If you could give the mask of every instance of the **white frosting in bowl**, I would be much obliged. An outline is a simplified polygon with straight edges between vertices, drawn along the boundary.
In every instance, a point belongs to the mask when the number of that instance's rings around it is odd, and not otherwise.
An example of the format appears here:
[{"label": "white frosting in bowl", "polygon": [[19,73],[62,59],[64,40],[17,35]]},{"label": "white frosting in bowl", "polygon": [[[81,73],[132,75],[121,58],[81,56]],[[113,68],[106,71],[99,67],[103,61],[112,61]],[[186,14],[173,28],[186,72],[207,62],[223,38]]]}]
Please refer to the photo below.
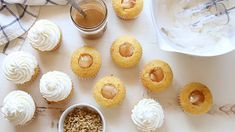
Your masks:
[{"label": "white frosting in bowl", "polygon": [[21,51],[17,51],[12,53],[7,56],[6,57],[3,62],[2,67],[2,71],[5,77],[9,80],[16,84],[22,84],[31,80],[32,77],[35,73],[35,68],[37,68],[38,64],[38,63],[35,57],[32,55],[26,52]]},{"label": "white frosting in bowl", "polygon": [[41,94],[47,101],[56,102],[61,101],[65,99],[69,96],[72,89],[72,82],[69,76],[64,73],[57,71],[52,71],[54,72],[49,72],[43,75],[40,81],[40,90]]},{"label": "white frosting in bowl", "polygon": [[50,51],[54,49],[59,43],[61,38],[61,34],[60,30],[58,26],[52,22],[47,20],[38,20],[33,27],[29,30],[28,35],[28,39],[33,48],[40,50],[41,51]]},{"label": "white frosting in bowl", "polygon": [[[155,21],[156,28],[159,36],[159,41],[160,48],[164,50],[178,52],[192,55],[201,56],[215,56],[223,54],[230,52],[235,49],[234,40],[235,42],[235,12],[234,10],[229,13],[230,17],[230,22],[224,25],[226,15],[218,17],[214,20],[214,19],[208,23],[202,26],[193,27],[191,24],[195,23],[196,21],[201,19],[209,14],[207,10],[199,13],[194,14],[186,13],[181,14],[184,10],[199,6],[200,4],[205,3],[212,0],[153,0],[153,14]],[[224,0],[223,2],[226,6],[228,8],[235,6],[235,0]]]},{"label": "white frosting in bowl", "polygon": [[134,108],[132,111],[132,115],[131,116],[132,120],[139,130],[145,132],[156,131],[157,128],[161,127],[164,122],[164,113],[162,108],[160,104],[154,100],[152,99],[142,99]]},{"label": "white frosting in bowl", "polygon": [[18,90],[10,92],[6,97],[5,97],[3,102],[3,106],[1,110],[5,117],[6,118],[11,122],[16,125],[24,125],[30,121],[34,116],[35,111],[36,109],[34,101],[31,96],[27,93],[23,91]]}]

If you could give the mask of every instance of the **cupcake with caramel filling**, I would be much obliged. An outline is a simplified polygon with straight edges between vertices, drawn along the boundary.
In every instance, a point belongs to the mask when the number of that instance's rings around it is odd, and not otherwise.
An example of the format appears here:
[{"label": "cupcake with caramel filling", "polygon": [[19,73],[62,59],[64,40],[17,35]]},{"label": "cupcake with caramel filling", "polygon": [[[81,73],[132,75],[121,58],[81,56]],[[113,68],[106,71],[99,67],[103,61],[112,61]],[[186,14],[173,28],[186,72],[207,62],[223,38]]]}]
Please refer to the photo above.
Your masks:
[{"label": "cupcake with caramel filling", "polygon": [[171,84],[173,80],[173,75],[172,71],[170,67],[167,63],[160,60],[156,60],[152,61],[146,65],[141,73],[141,80],[144,87],[145,87],[152,92],[158,93],[163,91],[168,88]]},{"label": "cupcake with caramel filling", "polygon": [[93,95],[95,99],[98,104],[104,107],[113,107],[118,105],[123,102],[123,101],[125,97],[125,93],[126,93],[124,84],[117,78],[112,76],[108,76],[103,78],[96,83],[94,88],[93,91]]},{"label": "cupcake with caramel filling", "polygon": [[191,114],[198,115],[203,114],[207,112],[211,109],[213,102],[212,94],[211,93],[207,86],[203,85],[205,84],[197,83],[189,83],[191,84],[187,84],[181,91],[179,95],[179,102],[181,106],[184,111]]},{"label": "cupcake with caramel filling", "polygon": [[100,69],[101,65],[101,56],[99,52],[93,48],[91,47],[85,46],[78,49],[74,52],[72,56],[71,63],[72,71],[81,78],[91,78],[96,76]]},{"label": "cupcake with caramel filling", "polygon": [[114,62],[119,66],[125,68],[129,68],[134,66],[138,64],[142,56],[142,48],[139,42],[134,38],[130,36],[124,36],[120,37],[113,42],[111,49],[111,56]]},{"label": "cupcake with caramel filling", "polygon": [[116,12],[117,16],[121,18],[122,19],[126,20],[130,20],[135,18],[140,14],[143,9],[144,2],[142,1],[144,0],[112,0],[112,4],[115,12]]}]

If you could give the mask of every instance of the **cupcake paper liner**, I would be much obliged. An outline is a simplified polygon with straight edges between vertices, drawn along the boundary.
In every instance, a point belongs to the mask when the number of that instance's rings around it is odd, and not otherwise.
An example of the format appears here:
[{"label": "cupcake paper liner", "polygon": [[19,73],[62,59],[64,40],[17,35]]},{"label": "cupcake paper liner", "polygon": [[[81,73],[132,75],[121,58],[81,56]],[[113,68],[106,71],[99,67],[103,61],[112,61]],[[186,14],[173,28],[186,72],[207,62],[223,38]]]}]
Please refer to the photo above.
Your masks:
[{"label": "cupcake paper liner", "polygon": [[[142,75],[143,71],[148,67],[146,66],[150,66],[148,65],[156,62],[154,61],[160,61],[161,64],[162,62],[167,64],[168,66],[169,64],[163,61],[159,60],[153,60],[151,61],[147,63],[139,74],[139,79],[143,86],[149,91],[153,93],[160,93],[166,91],[172,84],[173,80],[174,76],[173,78],[173,73],[170,66],[169,65],[171,73],[171,74],[169,72],[168,74],[164,72],[164,80],[163,80],[159,82],[157,87],[160,89],[156,90],[154,89],[156,88],[151,88],[157,86],[153,83],[149,81],[148,82],[150,83],[146,83],[144,84],[142,77]],[[170,74],[171,75],[172,74],[172,81],[171,79],[167,80],[166,78],[168,77],[168,79]],[[146,86],[144,85],[148,84],[148,86]],[[165,67],[160,67],[163,68]],[[167,74],[168,76],[166,76]],[[150,84],[152,85],[149,85]]]},{"label": "cupcake paper liner", "polygon": [[[187,85],[193,84],[191,83],[190,83],[185,86],[181,89],[179,94],[178,95],[178,103],[180,107],[183,111],[184,112],[188,114],[195,115],[201,115],[209,112],[212,107],[212,103],[211,106],[211,108],[208,107],[208,108],[204,105],[204,108],[200,107],[202,108],[196,112],[195,111],[191,111],[191,112],[187,110],[186,110],[185,106],[182,105],[182,101],[186,101],[185,100],[181,100],[181,93],[186,91],[182,91],[186,88]],[[191,109],[195,109],[192,107],[188,106],[186,107],[190,107]],[[210,89],[206,86],[207,89],[209,90]],[[209,98],[205,98],[205,102],[206,100],[207,99]],[[206,109],[210,109],[207,111],[206,110]],[[201,85],[205,86],[204,84]],[[197,90],[197,88],[194,89]],[[213,97],[212,100],[213,102]],[[210,105],[209,103],[208,105]]]},{"label": "cupcake paper liner", "polygon": [[81,80],[86,81],[91,80],[95,78],[96,78],[96,77],[98,73],[97,71],[97,74],[93,75],[95,76],[89,77],[84,78],[86,77],[82,77],[78,76],[78,79]]},{"label": "cupcake paper liner", "polygon": [[[109,50],[110,50],[110,56],[115,65],[121,68],[126,69],[131,69],[137,66],[140,62],[143,54],[143,50],[141,45],[139,41],[134,37],[129,35],[125,35],[127,36],[121,36],[116,39],[113,41],[111,46]],[[127,59],[129,60],[123,61],[119,61],[119,62],[116,60],[124,60],[128,58],[120,56],[115,55],[116,52],[112,50],[114,48],[115,49],[119,48],[118,44],[123,45],[119,43],[121,42],[116,42],[122,40],[122,41],[126,41],[128,43],[134,39],[136,42],[131,43],[132,47],[134,47],[136,49],[132,56],[129,56],[131,57]],[[136,51],[141,52],[140,56],[138,58],[137,54],[138,55]],[[140,48],[138,51],[138,46],[140,46]]]},{"label": "cupcake paper liner", "polygon": [[[101,78],[101,79],[97,81],[93,89],[92,90],[93,96],[97,104],[99,104],[101,107],[106,108],[113,108],[118,106],[122,104],[126,97],[126,88],[124,82],[117,77],[113,75],[108,75],[110,76],[105,76]],[[112,77],[116,78],[121,81],[120,82],[118,86],[120,86],[120,84],[123,84],[123,91],[120,87],[116,88],[118,89],[120,93],[116,95],[117,97],[110,100],[111,99],[107,99],[101,95],[103,94],[97,89],[94,88],[97,87],[97,83],[102,79],[105,78],[107,79],[106,77]],[[107,83],[102,82],[102,85],[104,85]],[[100,82],[98,86],[101,86]],[[111,78],[108,78],[109,79]]]}]

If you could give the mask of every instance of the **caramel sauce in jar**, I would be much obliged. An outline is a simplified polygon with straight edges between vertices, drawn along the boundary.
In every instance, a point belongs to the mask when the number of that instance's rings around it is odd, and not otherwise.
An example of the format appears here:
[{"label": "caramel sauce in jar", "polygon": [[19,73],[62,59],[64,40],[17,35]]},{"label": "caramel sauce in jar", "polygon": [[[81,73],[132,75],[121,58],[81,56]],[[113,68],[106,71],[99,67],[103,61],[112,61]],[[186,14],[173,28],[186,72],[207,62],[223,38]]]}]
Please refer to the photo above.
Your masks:
[{"label": "caramel sauce in jar", "polygon": [[107,26],[107,16],[108,12],[107,7],[104,1],[102,0],[81,0],[80,6],[83,11],[86,15],[84,17],[82,14],[72,7],[70,11],[71,17],[74,23],[78,29],[82,37],[89,39],[96,39],[102,36],[106,30]]},{"label": "caramel sauce in jar", "polygon": [[93,4],[85,4],[87,5],[83,5],[82,8],[84,12],[86,15],[85,17],[79,13],[76,14],[76,17],[75,22],[80,26],[86,28],[92,28],[97,26],[100,25],[105,18],[105,12],[101,7],[100,9],[99,5]]}]

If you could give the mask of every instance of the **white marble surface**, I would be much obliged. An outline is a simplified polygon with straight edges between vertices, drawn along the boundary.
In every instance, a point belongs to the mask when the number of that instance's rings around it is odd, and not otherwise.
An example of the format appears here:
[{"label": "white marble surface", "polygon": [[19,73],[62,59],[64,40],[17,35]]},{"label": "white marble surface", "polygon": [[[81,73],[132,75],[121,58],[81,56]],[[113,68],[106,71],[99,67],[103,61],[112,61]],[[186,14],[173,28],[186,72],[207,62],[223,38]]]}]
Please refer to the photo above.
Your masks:
[{"label": "white marble surface", "polygon": [[[58,51],[51,53],[39,53],[32,49],[30,45],[25,43],[21,49],[30,52],[36,56],[40,64],[42,72],[35,82],[31,85],[18,88],[0,75],[0,106],[6,94],[15,89],[21,89],[29,92],[35,100],[38,107],[38,115],[32,123],[22,128],[15,128],[0,115],[0,132],[57,132],[57,124],[61,111],[65,108],[76,103],[88,103],[97,106],[103,113],[106,119],[107,125],[107,132],[133,132],[137,131],[130,118],[131,110],[136,103],[144,97],[151,97],[160,101],[164,108],[166,117],[163,127],[158,130],[161,132],[210,132],[221,132],[219,131],[229,132],[235,130],[235,107],[232,109],[233,104],[235,104],[235,91],[234,87],[235,81],[235,52],[230,53],[219,57],[203,58],[194,57],[175,53],[164,52],[160,50],[154,32],[150,16],[149,7],[147,3],[151,0],[145,0],[145,9],[137,20],[129,21],[123,21],[117,18],[112,9],[110,0],[106,0],[109,8],[109,18],[108,29],[103,37],[94,41],[85,40],[81,38],[78,32],[70,19],[69,12],[69,7],[42,7],[41,12],[40,19],[48,19],[59,25],[63,34],[63,45]],[[67,73],[73,80],[75,87],[75,95],[70,103],[62,105],[48,105],[43,99],[39,93],[39,80],[42,74],[54,70],[58,70]],[[214,98],[214,107],[209,113],[201,116],[190,116],[181,111],[177,103],[177,95],[181,87],[190,82],[196,81],[206,84],[210,88]],[[155,59],[162,59],[170,64],[174,73],[174,81],[172,86],[165,92],[158,94],[148,94],[139,81],[139,74],[144,65],[149,61]],[[101,52],[103,61],[102,67],[100,72],[95,79],[84,81],[78,79],[73,73],[70,68],[70,58],[73,50],[85,44],[93,45]],[[105,109],[98,106],[91,94],[91,90],[95,82],[104,76],[112,74],[122,79],[126,86],[127,93],[123,104],[118,107],[111,109]],[[122,69],[116,66],[110,58],[109,49],[113,40],[120,35],[130,34],[134,36],[141,42],[143,49],[143,57],[140,63],[137,67],[130,69]],[[5,55],[0,53],[0,66]]]}]

